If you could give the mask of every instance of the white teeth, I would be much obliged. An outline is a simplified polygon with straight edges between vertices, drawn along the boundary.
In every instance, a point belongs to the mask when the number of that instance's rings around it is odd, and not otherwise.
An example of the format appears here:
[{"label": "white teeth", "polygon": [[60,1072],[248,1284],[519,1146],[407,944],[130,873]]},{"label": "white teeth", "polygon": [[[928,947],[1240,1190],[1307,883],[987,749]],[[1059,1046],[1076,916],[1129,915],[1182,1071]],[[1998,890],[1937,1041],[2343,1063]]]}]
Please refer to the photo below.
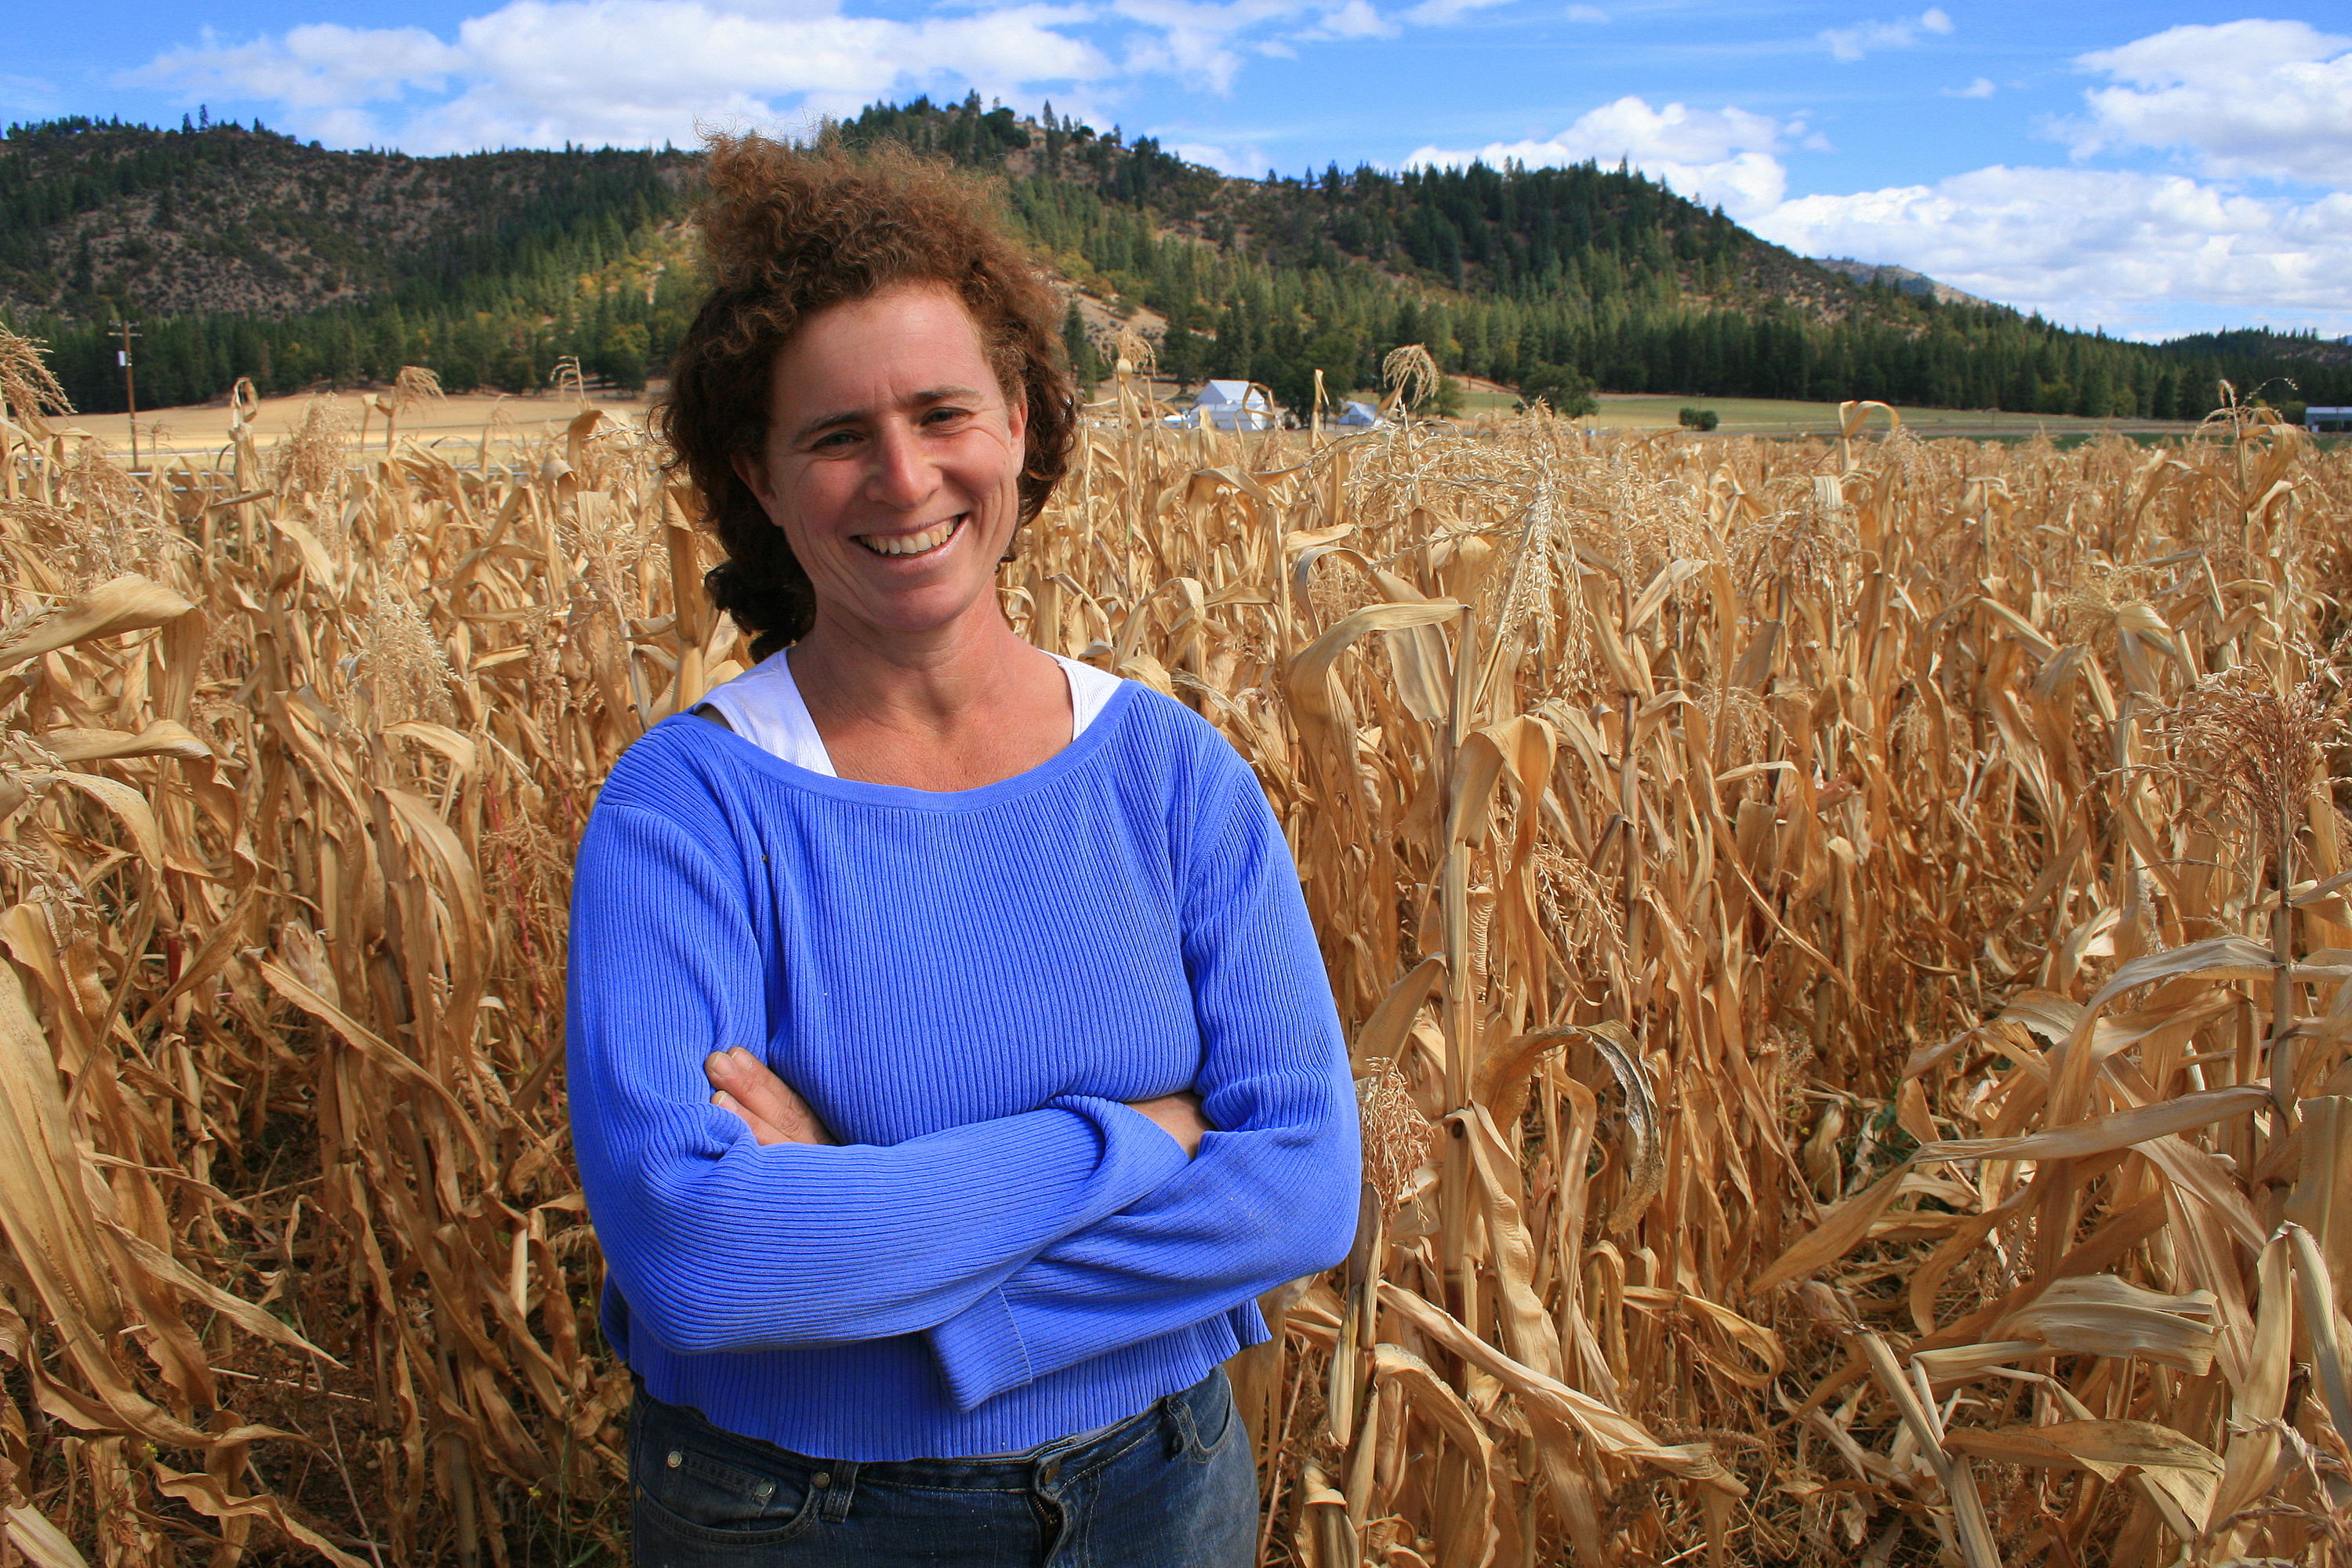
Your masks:
[{"label": "white teeth", "polygon": [[923,553],[944,544],[956,531],[962,521],[960,517],[916,534],[860,536],[859,542],[868,549],[884,555],[898,556]]}]

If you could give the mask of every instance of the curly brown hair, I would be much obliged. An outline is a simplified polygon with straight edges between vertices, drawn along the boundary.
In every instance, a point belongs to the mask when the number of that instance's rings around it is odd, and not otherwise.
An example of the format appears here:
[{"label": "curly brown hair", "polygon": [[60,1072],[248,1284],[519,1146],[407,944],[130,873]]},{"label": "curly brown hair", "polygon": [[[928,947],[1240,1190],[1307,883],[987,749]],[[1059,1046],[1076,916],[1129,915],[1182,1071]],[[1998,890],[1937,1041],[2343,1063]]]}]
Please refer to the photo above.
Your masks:
[{"label": "curly brown hair", "polygon": [[833,139],[811,151],[752,135],[711,137],[706,176],[710,192],[697,214],[712,287],[675,353],[669,391],[654,414],[675,468],[683,468],[702,497],[707,520],[729,556],[705,577],[713,604],[751,636],[753,657],[763,658],[805,636],[815,615],[813,587],[787,542],[736,469],[737,458],[761,455],[770,426],[770,373],[777,355],[806,320],[828,307],[906,284],[935,283],[953,292],[972,318],[1003,392],[1026,401],[1025,463],[1018,482],[1021,524],[1033,521],[1066,469],[1077,424],[1073,383],[1061,359],[1055,300],[1029,257],[1002,231],[984,187],[894,146],[854,156]]}]

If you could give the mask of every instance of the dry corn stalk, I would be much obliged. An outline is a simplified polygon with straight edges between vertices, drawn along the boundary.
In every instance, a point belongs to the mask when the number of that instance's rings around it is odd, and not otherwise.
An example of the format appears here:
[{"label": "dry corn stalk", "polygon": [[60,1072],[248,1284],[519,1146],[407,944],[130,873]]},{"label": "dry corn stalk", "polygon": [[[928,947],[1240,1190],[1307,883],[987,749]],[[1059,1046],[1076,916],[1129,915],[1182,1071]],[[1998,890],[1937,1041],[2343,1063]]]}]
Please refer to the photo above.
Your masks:
[{"label": "dry corn stalk", "polygon": [[[1364,1081],[1370,1184],[1349,1264],[1276,1300],[1278,1338],[1240,1368],[1264,1468],[1269,1558],[1322,1564],[1721,1562],[2344,1559],[2352,1250],[2352,930],[2327,619],[2352,590],[2352,465],[2272,425],[2230,426],[2185,448],[1996,447],[1849,435],[1836,446],[1586,438],[1551,422],[1392,428],[1343,440],[1163,429],[1124,377],[1054,510],[1024,540],[1005,595],[1026,634],[1194,704],[1255,764],[1290,834]],[[223,463],[133,481],[50,418],[35,356],[0,341],[0,1071],[1,1531],[31,1562],[137,1563],[284,1554],[500,1563],[617,1552],[623,1374],[594,1337],[595,1254],[564,1149],[559,1026],[567,860],[600,778],[642,730],[740,668],[733,629],[699,598],[695,504],[593,412],[500,448],[357,450],[323,417],[275,462],[238,415]],[[2314,694],[2306,769],[2264,816],[2221,808],[2214,678],[2252,695]]]}]

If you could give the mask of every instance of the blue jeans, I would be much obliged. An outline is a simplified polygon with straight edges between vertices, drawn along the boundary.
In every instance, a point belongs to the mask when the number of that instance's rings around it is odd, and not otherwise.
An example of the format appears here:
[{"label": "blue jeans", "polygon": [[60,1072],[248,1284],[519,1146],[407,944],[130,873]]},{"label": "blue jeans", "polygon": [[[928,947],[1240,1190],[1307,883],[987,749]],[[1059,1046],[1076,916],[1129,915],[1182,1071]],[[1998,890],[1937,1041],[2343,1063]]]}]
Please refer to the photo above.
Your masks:
[{"label": "blue jeans", "polygon": [[637,1394],[628,1424],[636,1568],[850,1568],[947,1563],[964,1568],[1248,1568],[1255,1557],[1258,1500],[1251,1447],[1223,1370],[1095,1437],[1048,1445],[1019,1462],[938,1459],[861,1463],[813,1458],[714,1426],[696,1411]]}]

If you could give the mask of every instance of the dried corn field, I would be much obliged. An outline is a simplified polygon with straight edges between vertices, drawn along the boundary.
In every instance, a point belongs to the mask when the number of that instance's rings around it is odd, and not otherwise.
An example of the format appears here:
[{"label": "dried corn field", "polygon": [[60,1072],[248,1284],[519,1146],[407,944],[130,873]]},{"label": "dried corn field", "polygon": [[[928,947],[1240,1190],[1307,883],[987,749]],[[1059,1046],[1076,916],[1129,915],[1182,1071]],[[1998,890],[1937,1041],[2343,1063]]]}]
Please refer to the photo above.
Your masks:
[{"label": "dried corn field", "polygon": [[[1255,763],[1293,840],[1361,1076],[1369,1157],[1363,1228],[1348,1267],[1270,1302],[1278,1337],[1236,1366],[1261,1458],[1267,1562],[1399,1568],[1709,1562],[2009,1564],[2351,1562],[2352,948],[2343,695],[2326,652],[2352,589],[2352,463],[2272,424],[2228,422],[2171,450],[1922,444],[1862,416],[1836,445],[1588,438],[1549,422],[1387,429],[1341,441],[1156,429],[1128,392],[1005,579],[1027,634],[1195,704]],[[602,775],[635,736],[733,670],[739,645],[695,587],[709,551],[642,438],[587,416],[532,449],[361,449],[326,417],[268,452],[234,424],[218,462],[133,479],[63,426],[27,346],[5,341],[0,629],[0,1555],[47,1565],[304,1560],[513,1565],[618,1561],[625,1380],[594,1336],[597,1256],[566,1157],[559,1029],[568,858]]]}]

